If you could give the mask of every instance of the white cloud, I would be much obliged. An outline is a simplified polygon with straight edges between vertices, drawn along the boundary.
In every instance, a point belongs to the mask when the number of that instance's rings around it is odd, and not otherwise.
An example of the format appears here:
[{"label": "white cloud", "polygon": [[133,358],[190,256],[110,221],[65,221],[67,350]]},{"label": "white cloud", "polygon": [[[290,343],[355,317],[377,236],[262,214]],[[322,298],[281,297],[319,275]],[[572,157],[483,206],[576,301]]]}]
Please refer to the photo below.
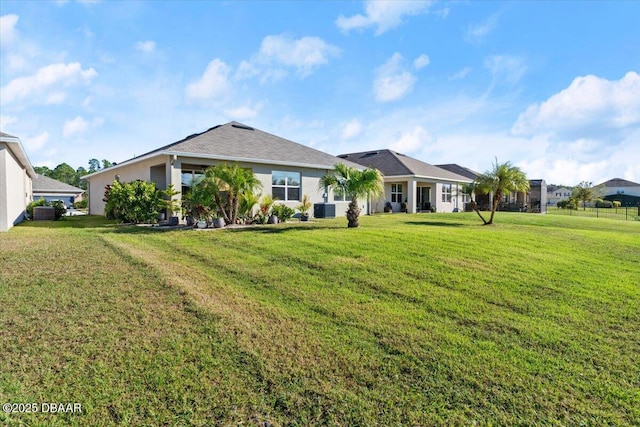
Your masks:
[{"label": "white cloud", "polygon": [[430,60],[429,56],[425,54],[422,54],[416,58],[413,62],[413,65],[416,70],[419,70],[429,65],[430,64]]},{"label": "white cloud", "polygon": [[421,126],[415,126],[411,131],[403,132],[398,139],[391,143],[389,147],[393,150],[403,153],[403,154],[416,152],[426,144],[432,140],[432,138],[426,130]]},{"label": "white cloud", "polygon": [[341,15],[335,20],[336,25],[344,32],[348,32],[354,29],[362,29],[370,27],[376,27],[375,35],[379,35],[402,24],[404,16],[413,16],[427,13],[433,1],[411,0],[370,0],[365,2],[365,15],[358,14],[350,17]]},{"label": "white cloud", "polygon": [[43,148],[48,140],[49,136],[48,132],[44,132],[34,137],[29,137],[24,140],[25,147],[30,151],[37,151]]},{"label": "white cloud", "polygon": [[16,25],[19,19],[19,16],[14,14],[9,14],[0,16],[0,45],[7,46],[11,44],[13,40],[17,38],[17,34]]},{"label": "white cloud", "polygon": [[529,106],[525,112],[521,114],[512,129],[514,134],[530,135],[542,131],[555,133],[560,136],[585,137],[610,133],[612,129],[622,130],[640,125],[640,75],[635,72],[629,72],[618,81],[612,81],[592,75],[575,78],[569,87],[554,95],[542,103]]},{"label": "white cloud", "polygon": [[236,79],[244,79],[260,75],[263,82],[269,80],[277,80],[287,75],[286,68],[295,68],[299,76],[306,77],[319,67],[328,63],[331,58],[341,54],[338,48],[327,43],[319,37],[305,37],[294,39],[284,34],[279,35],[268,35],[262,40],[259,52],[248,61],[241,62],[235,75]]},{"label": "white cloud", "polygon": [[495,78],[511,84],[515,84],[519,81],[526,71],[527,67],[523,59],[517,57],[506,55],[493,55],[485,58],[484,63],[485,68],[489,70]]},{"label": "white cloud", "polygon": [[90,82],[98,73],[92,68],[83,71],[81,64],[77,63],[64,64],[60,63],[46,66],[38,70],[35,75],[17,78],[11,81],[1,89],[1,94],[3,103],[22,99],[55,85],[57,88],[61,86],[69,86],[77,84]]},{"label": "white cloud", "polygon": [[472,68],[467,66],[447,78],[450,80],[459,80],[463,79],[471,72]]},{"label": "white cloud", "polygon": [[465,39],[470,42],[479,42],[483,39],[489,34],[494,31],[497,26],[498,19],[498,15],[491,15],[485,22],[478,24],[469,26],[465,35]]},{"label": "white cloud", "polygon": [[354,118],[347,123],[344,127],[342,131],[342,138],[348,140],[356,137],[361,134],[362,128],[362,124],[358,119]]},{"label": "white cloud", "polygon": [[48,95],[45,102],[48,105],[62,104],[66,99],[66,93],[62,92],[55,92]]},{"label": "white cloud", "polygon": [[189,100],[204,100],[227,95],[230,89],[229,77],[230,69],[228,65],[222,61],[216,58],[209,63],[205,71],[200,79],[189,84],[186,88],[186,95]]},{"label": "white cloud", "polygon": [[16,116],[0,115],[0,130],[2,130],[6,129],[6,127],[18,122],[18,118]]},{"label": "white cloud", "polygon": [[229,109],[225,110],[224,113],[232,119],[239,120],[244,120],[253,118],[257,116],[260,106],[254,106],[247,105]]},{"label": "white cloud", "polygon": [[403,69],[404,58],[400,54],[396,52],[392,56],[387,62],[379,67],[376,71],[376,77],[374,81],[374,92],[376,100],[380,102],[387,102],[397,100],[403,97],[412,90],[416,79],[414,75],[409,71]]},{"label": "white cloud", "polygon": [[75,134],[84,132],[89,126],[89,122],[80,116],[76,116],[74,119],[66,121],[63,128],[63,136],[67,137]]},{"label": "white cloud", "polygon": [[135,49],[146,53],[151,53],[155,51],[156,45],[155,41],[147,40],[149,41],[138,41],[135,45]]}]

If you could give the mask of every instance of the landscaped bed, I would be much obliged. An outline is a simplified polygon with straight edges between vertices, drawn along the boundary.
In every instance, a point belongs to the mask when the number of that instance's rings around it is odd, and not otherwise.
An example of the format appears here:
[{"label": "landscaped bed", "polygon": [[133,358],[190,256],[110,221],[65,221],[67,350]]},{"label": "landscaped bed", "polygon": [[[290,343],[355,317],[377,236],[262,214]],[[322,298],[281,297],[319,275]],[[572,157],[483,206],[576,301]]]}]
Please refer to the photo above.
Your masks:
[{"label": "landscaped bed", "polygon": [[63,425],[254,425],[267,420],[275,425],[519,425],[640,425],[640,266],[640,223],[588,218],[498,213],[495,226],[483,227],[474,213],[362,216],[360,229],[347,229],[345,218],[198,233],[149,227],[122,227],[92,216],[67,218],[54,223],[25,223],[0,236],[0,402],[80,402],[83,413],[0,414],[0,424]]}]

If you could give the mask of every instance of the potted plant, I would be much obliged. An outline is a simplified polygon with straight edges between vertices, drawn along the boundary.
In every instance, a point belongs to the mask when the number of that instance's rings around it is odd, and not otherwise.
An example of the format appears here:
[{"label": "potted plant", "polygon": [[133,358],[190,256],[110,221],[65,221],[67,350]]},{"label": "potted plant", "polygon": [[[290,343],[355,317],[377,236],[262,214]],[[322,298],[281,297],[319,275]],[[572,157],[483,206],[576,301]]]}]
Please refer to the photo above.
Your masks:
[{"label": "potted plant", "polygon": [[224,218],[220,217],[221,216],[217,216],[213,218],[213,224],[214,228],[224,228],[226,224]]},{"label": "potted plant", "polygon": [[301,203],[297,208],[300,212],[301,213],[300,220],[305,222],[309,220],[309,215],[308,211],[310,210],[312,205],[308,195],[304,194],[302,198]]},{"label": "potted plant", "polygon": [[260,205],[260,210],[256,217],[257,222],[263,224],[267,223],[272,224],[277,223],[277,216],[271,215],[271,210],[275,200],[270,194],[265,196],[264,196]]},{"label": "potted plant", "polygon": [[408,206],[407,201],[405,201],[401,203],[401,212],[407,213],[408,211]]},{"label": "potted plant", "polygon": [[384,212],[387,213],[392,212],[392,207],[391,202],[389,202],[387,201],[384,208]]},{"label": "potted plant", "polygon": [[207,228],[209,219],[211,214],[210,208],[202,204],[195,204],[192,209],[192,212],[196,222],[196,227],[202,229]]}]

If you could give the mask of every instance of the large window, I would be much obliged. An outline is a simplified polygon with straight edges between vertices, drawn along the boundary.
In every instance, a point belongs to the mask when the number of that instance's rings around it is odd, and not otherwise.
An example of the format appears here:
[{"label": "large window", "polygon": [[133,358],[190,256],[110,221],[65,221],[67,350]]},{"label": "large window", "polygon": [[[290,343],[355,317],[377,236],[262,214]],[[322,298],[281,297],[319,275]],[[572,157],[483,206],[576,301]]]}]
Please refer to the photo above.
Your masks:
[{"label": "large window", "polygon": [[190,190],[193,185],[201,180],[204,176],[204,172],[201,170],[195,170],[183,169],[181,175],[181,180],[182,194],[187,194]]},{"label": "large window", "polygon": [[298,172],[272,171],[272,194],[274,198],[284,201],[300,201],[300,190],[301,174]]},{"label": "large window", "polygon": [[403,201],[403,185],[401,184],[391,184],[391,202],[396,203],[402,203]]},{"label": "large window", "polygon": [[442,187],[442,202],[450,203],[452,198],[452,185],[450,184],[443,184]]}]

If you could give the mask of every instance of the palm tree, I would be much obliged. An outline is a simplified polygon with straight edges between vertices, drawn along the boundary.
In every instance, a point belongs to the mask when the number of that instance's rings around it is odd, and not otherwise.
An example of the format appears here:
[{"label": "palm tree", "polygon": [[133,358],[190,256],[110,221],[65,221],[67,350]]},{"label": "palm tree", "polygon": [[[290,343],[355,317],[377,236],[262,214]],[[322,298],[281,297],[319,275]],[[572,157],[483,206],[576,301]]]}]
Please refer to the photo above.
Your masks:
[{"label": "palm tree", "polygon": [[476,194],[484,194],[493,193],[491,216],[487,222],[478,209],[476,204],[472,201],[472,207],[480,217],[485,225],[493,224],[494,214],[503,195],[513,192],[526,192],[529,188],[529,182],[524,173],[517,166],[512,166],[510,162],[500,164],[496,158],[493,169],[482,174],[477,177],[474,184]]},{"label": "palm tree", "polygon": [[260,180],[256,177],[250,169],[242,168],[235,164],[231,165],[224,163],[209,167],[205,170],[205,174],[202,184],[210,191],[213,196],[219,211],[227,224],[235,224],[238,217],[240,199],[244,194],[251,193],[262,187]]},{"label": "palm tree", "polygon": [[377,169],[369,168],[360,170],[353,167],[349,167],[342,163],[339,163],[335,165],[333,170],[321,177],[319,184],[319,189],[332,188],[336,193],[348,195],[352,198],[347,211],[348,227],[353,228],[360,226],[358,221],[360,210],[358,204],[358,198],[362,197],[367,198],[378,196],[384,193],[384,187],[381,173]]}]

